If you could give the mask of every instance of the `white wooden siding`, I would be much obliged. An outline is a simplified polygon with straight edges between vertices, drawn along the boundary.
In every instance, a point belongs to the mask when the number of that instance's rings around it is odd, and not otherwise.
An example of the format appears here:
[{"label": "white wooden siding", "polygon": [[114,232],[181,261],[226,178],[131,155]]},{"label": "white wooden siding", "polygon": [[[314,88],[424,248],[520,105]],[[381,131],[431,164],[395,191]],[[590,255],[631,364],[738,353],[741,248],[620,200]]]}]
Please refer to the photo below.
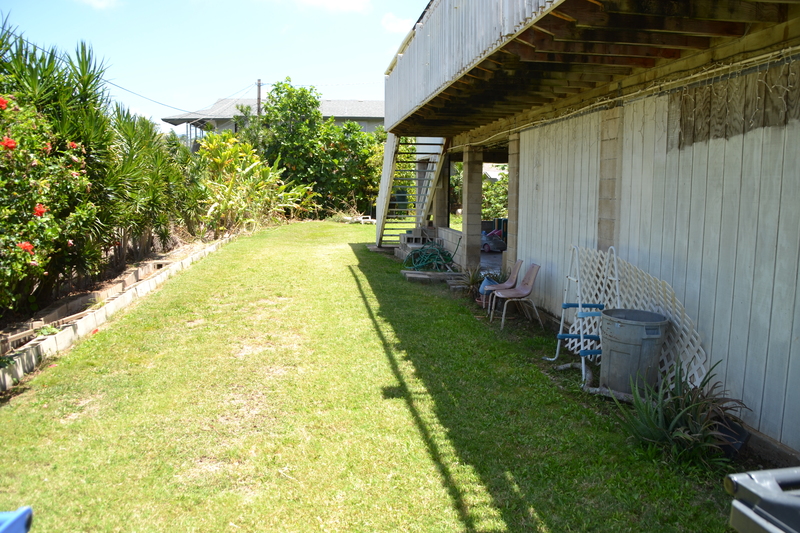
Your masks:
[{"label": "white wooden siding", "polygon": [[599,181],[600,115],[595,113],[567,121],[522,132],[520,136],[520,181],[519,192],[520,202],[519,217],[518,258],[525,260],[526,267],[533,262],[541,266],[534,289],[536,303],[557,316],[560,312],[564,276],[568,267],[570,249],[573,244],[588,247],[597,247],[597,229]]},{"label": "white wooden siding", "polygon": [[[800,171],[800,121],[793,117],[786,126],[747,127],[732,135],[729,114],[736,113],[757,124],[759,109],[751,109],[741,93],[759,103],[764,100],[765,71],[680,93],[655,96],[626,103],[622,112],[619,233],[618,256],[672,285],[698,327],[712,364],[720,362],[714,371],[732,397],[742,398],[752,411],[743,412],[745,423],[796,450],[800,450]],[[570,245],[596,247],[598,205],[600,112],[526,130],[520,136],[520,189],[519,258],[542,265],[534,291],[537,305],[559,317]],[[728,135],[715,136],[702,128],[725,129],[728,120]]]},{"label": "white wooden siding", "polygon": [[385,123],[389,131],[406,116],[461,76],[489,53],[493,52],[545,11],[563,0],[455,0],[439,0],[433,4],[414,33],[407,47],[398,55],[396,63],[386,81],[386,96]]}]

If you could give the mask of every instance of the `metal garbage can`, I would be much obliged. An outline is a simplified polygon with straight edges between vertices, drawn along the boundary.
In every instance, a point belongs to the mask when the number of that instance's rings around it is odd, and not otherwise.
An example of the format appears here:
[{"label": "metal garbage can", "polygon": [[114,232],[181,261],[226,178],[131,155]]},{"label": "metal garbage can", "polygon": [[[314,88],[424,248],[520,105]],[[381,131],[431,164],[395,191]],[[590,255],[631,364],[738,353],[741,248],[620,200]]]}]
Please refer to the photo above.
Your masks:
[{"label": "metal garbage can", "polygon": [[740,533],[800,533],[800,467],[757,471],[728,475],[724,482],[726,491],[735,498],[732,503],[729,525]]},{"label": "metal garbage can", "polygon": [[669,322],[667,318],[659,314],[647,311],[630,309],[607,309],[602,311],[601,322],[601,345],[602,353],[599,385],[617,392],[632,393],[631,378],[638,383],[642,380],[653,387],[658,381],[658,364],[662,347]]}]

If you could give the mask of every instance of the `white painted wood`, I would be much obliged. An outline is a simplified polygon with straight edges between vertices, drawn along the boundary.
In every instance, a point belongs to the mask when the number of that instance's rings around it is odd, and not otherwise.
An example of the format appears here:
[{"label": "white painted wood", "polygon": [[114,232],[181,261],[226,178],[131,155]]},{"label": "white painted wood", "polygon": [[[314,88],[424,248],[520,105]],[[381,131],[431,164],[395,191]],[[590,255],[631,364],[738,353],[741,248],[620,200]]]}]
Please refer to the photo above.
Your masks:
[{"label": "white painted wood", "polygon": [[[708,143],[708,153],[705,215],[700,288],[699,311],[697,320],[698,328],[706,346],[712,346],[714,341],[714,329],[716,306],[717,279],[719,274],[719,260],[720,250],[722,209],[727,141],[722,137],[710,139]],[[714,117],[723,115],[727,104],[727,83],[721,83],[716,89],[712,88],[710,105],[712,121]],[[734,158],[740,152],[732,154]]]},{"label": "white painted wood", "polygon": [[672,285],[679,300],[685,302],[686,290],[686,277],[689,249],[689,228],[691,209],[691,195],[693,155],[694,147],[690,146],[681,149],[679,153],[676,221]]},{"label": "white painted wood", "polygon": [[632,211],[629,207],[632,203],[633,161],[633,133],[635,117],[635,109],[631,106],[626,106],[623,110],[622,117],[621,134],[622,151],[620,161],[620,173],[619,190],[620,214],[618,222],[619,226],[619,241],[617,251],[619,257],[630,258],[631,254],[630,244],[631,240]]},{"label": "white painted wood", "polygon": [[757,177],[760,184],[758,221],[753,281],[753,294],[751,304],[746,368],[742,399],[751,410],[744,413],[743,420],[759,429],[765,384],[767,357],[767,350],[770,338],[770,326],[773,292],[775,283],[776,253],[785,132],[785,127],[763,128],[761,166]]},{"label": "white painted wood", "polygon": [[631,129],[625,132],[626,138],[631,137],[631,173],[629,177],[630,183],[630,199],[627,205],[623,204],[623,209],[629,209],[629,236],[627,250],[628,255],[622,257],[634,265],[640,267],[639,256],[642,251],[640,240],[642,228],[642,208],[641,204],[642,194],[642,178],[644,143],[644,129],[646,125],[644,114],[645,100],[640,100],[629,107],[631,123]]},{"label": "white painted wood", "polygon": [[753,292],[753,276],[755,257],[756,234],[758,223],[758,206],[759,190],[757,177],[760,165],[763,130],[757,129],[744,134],[743,143],[743,158],[739,215],[739,229],[737,237],[736,260],[734,278],[734,295],[731,324],[730,343],[728,355],[728,364],[725,380],[726,387],[734,398],[742,398],[743,394],[748,340],[750,329],[750,311]]},{"label": "white painted wood", "polygon": [[385,123],[389,131],[417,107],[428,100],[487,56],[503,46],[518,32],[564,0],[471,0],[437,0],[429,7],[417,29],[410,34],[405,47],[400,50],[386,80],[386,96]]},{"label": "white painted wood", "polygon": [[528,262],[537,262],[541,267],[533,293],[537,306],[560,316],[564,275],[572,244],[576,242],[586,242],[593,246],[597,244],[597,199],[599,187],[599,113],[522,132],[520,136],[521,156],[520,201],[528,201],[530,208],[521,209],[518,257]]},{"label": "white painted wood", "polygon": [[581,190],[587,192],[581,196],[581,209],[585,215],[582,219],[581,235],[577,245],[596,249],[598,241],[598,222],[599,208],[598,202],[599,194],[600,160],[600,152],[601,136],[594,133],[600,131],[601,121],[601,113],[596,113],[588,116],[583,138],[584,147],[582,151],[583,156],[582,163]]},{"label": "white painted wood", "polygon": [[[620,205],[618,255],[672,285],[696,322],[711,364],[720,361],[714,372],[732,397],[742,398],[754,411],[742,413],[747,423],[795,449],[800,449],[800,420],[795,409],[800,403],[800,269],[800,124],[796,120],[787,127],[758,128],[726,138],[709,139],[680,147],[675,138],[682,123],[673,114],[690,110],[692,105],[677,106],[675,96],[663,95],[629,103],[621,112]],[[600,112],[529,129],[520,134],[520,218],[519,257],[542,265],[534,292],[537,305],[558,317],[571,244],[596,248],[600,161]],[[711,98],[725,98],[724,92]]]},{"label": "white painted wood", "polygon": [[[800,268],[798,268],[798,274],[795,278],[795,296],[794,301],[786,297],[786,308],[787,312],[792,309],[793,321],[790,333],[790,341],[791,345],[788,357],[788,368],[784,385],[786,392],[782,420],[782,429],[779,440],[785,444],[796,450],[800,450],[800,415],[797,410],[800,405],[800,350]],[[785,205],[795,210],[800,203],[799,181],[800,167],[797,148],[800,144],[800,121],[793,120],[789,124],[787,128],[786,148],[786,162],[784,166],[784,191],[781,197]],[[780,228],[786,228],[791,239],[791,229],[788,224]],[[768,420],[765,424],[765,431],[773,425]],[[795,234],[794,240],[796,244],[799,240]]]},{"label": "white painted wood", "polygon": [[[704,233],[703,228],[705,221],[708,157],[709,144],[708,139],[693,145],[690,181],[691,198],[690,202],[686,272],[684,296],[682,300],[688,314],[694,318],[696,322],[700,323],[699,310],[699,304],[702,267],[703,241]],[[695,104],[700,103],[710,90],[709,87],[698,87],[695,92]],[[695,133],[701,127],[699,122],[708,120],[708,111],[696,112]]]},{"label": "white painted wood", "polygon": [[657,278],[662,279],[663,250],[664,236],[664,213],[668,202],[666,197],[667,167],[667,131],[668,109],[668,97],[662,96],[654,99],[653,130],[654,135],[653,142],[653,163],[652,168],[653,176],[650,231],[651,236],[649,273]]},{"label": "white painted wood", "polygon": [[675,289],[676,285],[674,278],[674,265],[678,207],[678,181],[680,157],[680,152],[677,148],[678,143],[680,115],[679,94],[673,94],[666,97],[668,109],[667,113],[666,136],[667,146],[664,203],[664,232],[662,240],[662,255],[661,278],[668,283]]},{"label": "white painted wood", "polygon": [[[798,262],[800,258],[800,241],[797,236],[800,225],[800,170],[800,123],[792,122],[785,129],[783,163],[781,168],[780,209],[779,213],[772,310],[769,327],[768,356],[765,375],[761,417],[759,430],[770,435],[780,435],[785,427],[788,436],[800,426],[800,415],[796,411],[787,418],[783,415],[788,402],[787,393],[800,385],[797,373],[794,381],[789,381],[790,357],[793,340],[791,336],[795,314],[800,310],[794,304],[800,292],[798,288]],[[794,448],[800,450],[800,440],[795,437]]]},{"label": "white painted wood", "polygon": [[737,263],[737,246],[739,227],[739,208],[741,201],[742,157],[744,142],[744,135],[737,135],[725,141],[725,154],[723,174],[722,209],[721,211],[719,257],[718,261],[713,330],[713,338],[708,341],[710,346],[709,352],[711,365],[720,362],[714,371],[718,378],[724,382],[727,372],[734,301],[735,268]]},{"label": "white painted wood", "polygon": [[655,136],[655,106],[656,102],[654,98],[642,100],[640,109],[642,114],[641,123],[641,162],[639,211],[640,211],[638,228],[639,236],[637,247],[639,251],[637,259],[638,266],[648,272],[652,247],[652,231],[651,220],[654,201],[653,195]]}]

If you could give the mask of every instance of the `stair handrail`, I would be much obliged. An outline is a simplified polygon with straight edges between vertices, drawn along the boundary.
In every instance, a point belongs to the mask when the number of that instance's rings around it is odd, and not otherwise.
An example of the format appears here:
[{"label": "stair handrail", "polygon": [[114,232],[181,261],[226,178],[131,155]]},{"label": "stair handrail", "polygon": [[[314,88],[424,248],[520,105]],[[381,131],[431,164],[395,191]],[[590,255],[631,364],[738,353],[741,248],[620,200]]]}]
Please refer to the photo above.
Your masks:
[{"label": "stair handrail", "polygon": [[376,205],[376,245],[380,246],[382,242],[391,197],[390,193],[393,185],[394,175],[394,168],[397,155],[398,143],[398,137],[392,133],[388,133],[384,149],[384,158],[379,193]]}]

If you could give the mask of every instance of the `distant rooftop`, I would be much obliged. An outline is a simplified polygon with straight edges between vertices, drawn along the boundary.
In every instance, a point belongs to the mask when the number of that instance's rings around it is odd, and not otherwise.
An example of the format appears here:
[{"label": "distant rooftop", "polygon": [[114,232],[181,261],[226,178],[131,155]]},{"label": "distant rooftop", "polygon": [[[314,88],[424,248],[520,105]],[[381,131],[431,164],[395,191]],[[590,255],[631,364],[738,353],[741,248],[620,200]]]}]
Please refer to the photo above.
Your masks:
[{"label": "distant rooftop", "polygon": [[[384,101],[366,100],[321,100],[321,111],[324,119],[332,117],[343,120],[384,119]],[[220,99],[209,108],[194,112],[162,118],[163,121],[176,126],[187,123],[193,122],[197,125],[201,125],[210,120],[231,120],[235,115],[239,115],[238,106],[246,106],[254,110],[258,101],[253,98],[241,98],[239,99]]]}]

